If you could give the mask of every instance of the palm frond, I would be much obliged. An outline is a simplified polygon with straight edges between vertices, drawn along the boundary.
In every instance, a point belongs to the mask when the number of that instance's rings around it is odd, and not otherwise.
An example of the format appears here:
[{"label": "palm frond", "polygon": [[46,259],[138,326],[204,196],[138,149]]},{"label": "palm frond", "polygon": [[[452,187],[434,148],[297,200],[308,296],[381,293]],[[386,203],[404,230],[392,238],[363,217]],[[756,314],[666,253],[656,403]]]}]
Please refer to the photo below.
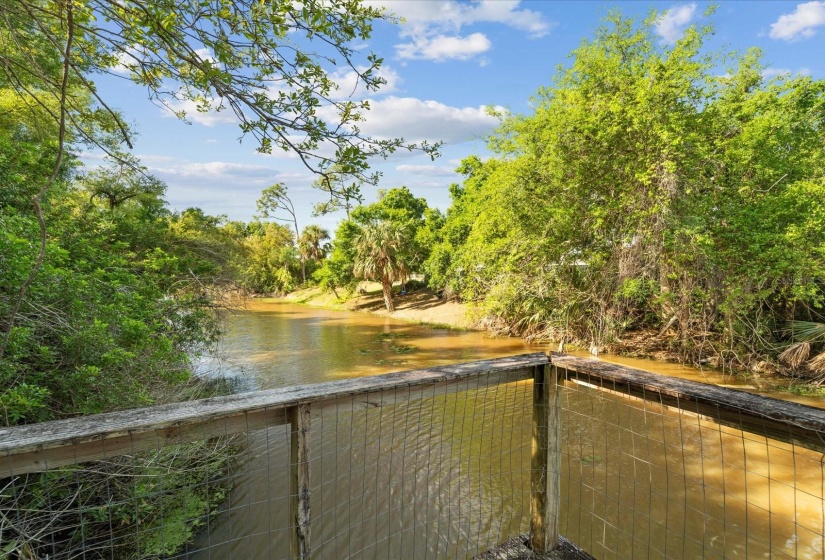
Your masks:
[{"label": "palm frond", "polygon": [[811,346],[809,342],[799,342],[790,346],[778,356],[779,360],[793,368],[798,368],[801,364],[807,360],[810,354]]},{"label": "palm frond", "polygon": [[806,321],[800,321],[796,320],[787,322],[784,330],[794,342],[810,342],[820,338],[825,339],[825,323]]},{"label": "palm frond", "polygon": [[825,374],[825,351],[812,358],[808,363],[808,366],[813,372]]}]

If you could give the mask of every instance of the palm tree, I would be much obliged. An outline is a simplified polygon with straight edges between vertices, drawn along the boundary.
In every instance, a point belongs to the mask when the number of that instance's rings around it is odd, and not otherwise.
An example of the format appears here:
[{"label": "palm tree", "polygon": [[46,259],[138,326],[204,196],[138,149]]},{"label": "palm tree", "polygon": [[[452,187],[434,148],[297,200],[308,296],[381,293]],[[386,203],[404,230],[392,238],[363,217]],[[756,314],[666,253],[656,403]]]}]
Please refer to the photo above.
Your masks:
[{"label": "palm tree", "polygon": [[393,282],[397,280],[405,281],[408,275],[409,270],[403,256],[405,242],[402,230],[390,222],[386,221],[378,221],[365,226],[354,240],[355,249],[354,274],[361,278],[378,281],[382,284],[384,300],[387,311],[391,313],[395,310],[391,291]]},{"label": "palm tree", "polygon": [[817,376],[810,382],[820,385],[825,383],[825,350],[813,358],[809,359],[813,344],[825,341],[825,323],[795,320],[787,323],[785,332],[789,334],[790,344],[778,357],[784,363],[795,369],[807,361],[807,365]]},{"label": "palm tree", "polygon": [[308,225],[303,231],[298,241],[299,248],[304,259],[312,259],[319,261],[323,260],[326,256],[328,248],[328,244],[322,243],[330,238],[329,232],[317,225]]}]

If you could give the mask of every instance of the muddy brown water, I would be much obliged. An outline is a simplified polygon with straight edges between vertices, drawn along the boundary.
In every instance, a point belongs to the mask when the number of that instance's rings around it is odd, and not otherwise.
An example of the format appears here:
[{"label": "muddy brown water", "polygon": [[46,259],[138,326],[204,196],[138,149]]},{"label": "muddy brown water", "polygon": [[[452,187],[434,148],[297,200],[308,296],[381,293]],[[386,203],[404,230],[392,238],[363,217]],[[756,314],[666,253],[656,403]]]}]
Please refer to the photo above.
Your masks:
[{"label": "muddy brown water", "polygon": [[[785,558],[824,559],[825,508],[822,454],[719,425],[707,419],[568,383],[564,390],[564,432],[561,533],[599,559],[663,558]],[[524,381],[416,401],[319,413],[313,418],[312,477],[313,559],[369,558],[394,559],[467,558],[528,529],[532,383]],[[278,302],[254,301],[233,316],[224,340],[225,374],[238,378],[246,390],[275,388],[550,349],[511,338],[495,338],[482,333],[438,329],[365,314],[331,311]],[[233,489],[223,511],[196,540],[184,557],[199,559],[288,559],[288,435],[285,427],[255,432],[233,478]],[[738,385],[731,377],[672,364],[610,357],[609,361],[707,383]],[[821,401],[796,398],[817,406]]]}]

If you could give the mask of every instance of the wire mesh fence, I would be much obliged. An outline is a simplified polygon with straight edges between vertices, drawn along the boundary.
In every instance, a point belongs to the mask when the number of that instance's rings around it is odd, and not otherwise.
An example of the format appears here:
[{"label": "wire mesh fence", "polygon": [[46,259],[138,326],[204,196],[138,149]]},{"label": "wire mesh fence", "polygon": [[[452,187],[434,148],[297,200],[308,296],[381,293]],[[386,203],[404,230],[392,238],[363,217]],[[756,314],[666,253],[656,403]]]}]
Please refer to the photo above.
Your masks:
[{"label": "wire mesh fence", "polygon": [[[308,423],[295,422],[292,404],[266,407],[255,412],[274,420],[274,425],[256,430],[259,420],[245,426],[236,418],[210,423],[207,428],[188,427],[186,442],[167,445],[170,427],[158,430],[154,443],[141,440],[131,450],[120,444],[112,456],[101,447],[98,460],[66,465],[3,479],[0,512],[2,547],[11,558],[87,559],[114,558],[260,559],[329,558],[469,558],[527,529],[529,523],[532,369],[507,368],[422,386],[409,385],[362,394],[326,396],[308,406]],[[307,555],[296,542],[299,497],[308,502]],[[294,480],[306,471],[305,492]],[[299,440],[309,467],[302,470]],[[60,460],[71,463],[72,445]]]},{"label": "wire mesh fence", "polygon": [[[0,487],[0,558],[21,559],[382,559],[468,559],[531,529],[532,455],[548,451],[534,449],[533,376],[541,365],[534,354],[530,359],[485,362],[482,366],[440,368],[437,374],[351,380],[211,400],[182,412],[169,405],[134,415],[115,413],[89,430],[86,419],[0,432],[0,451],[6,458]],[[562,361],[568,378],[561,391],[561,456],[560,533],[598,559],[663,558],[825,558],[825,476],[822,414],[767,400],[740,404],[724,390],[706,396],[707,387],[697,384],[666,388],[623,367],[622,377],[605,370],[594,376],[589,360]],[[753,410],[763,405],[780,407],[761,416]]]},{"label": "wire mesh fence", "polygon": [[[822,559],[825,530],[825,472],[822,429],[807,428],[802,439],[792,419],[774,422],[771,407],[792,412],[807,407],[754,397],[742,404],[736,391],[722,390],[723,398],[708,397],[705,403],[656,385],[629,386],[604,376],[583,375],[566,384],[563,396],[564,439],[562,524],[561,533],[599,559],[776,558]],[[825,419],[823,411],[807,411],[808,415]]]}]

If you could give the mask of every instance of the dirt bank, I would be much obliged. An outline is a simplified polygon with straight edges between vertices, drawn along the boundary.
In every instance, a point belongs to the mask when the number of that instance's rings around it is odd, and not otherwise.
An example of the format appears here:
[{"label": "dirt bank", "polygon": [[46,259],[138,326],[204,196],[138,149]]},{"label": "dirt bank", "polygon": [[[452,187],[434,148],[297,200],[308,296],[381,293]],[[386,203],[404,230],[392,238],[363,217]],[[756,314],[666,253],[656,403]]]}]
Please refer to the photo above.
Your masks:
[{"label": "dirt bank", "polygon": [[[391,317],[417,323],[424,323],[452,328],[472,330],[477,328],[478,320],[476,310],[468,305],[442,299],[429,290],[421,289],[409,294],[396,296],[394,300],[396,309]],[[346,300],[340,300],[332,294],[314,288],[296,291],[285,296],[283,300],[321,307],[371,313],[384,316],[389,315],[386,310],[379,284],[365,283],[360,288],[361,292]]]}]

